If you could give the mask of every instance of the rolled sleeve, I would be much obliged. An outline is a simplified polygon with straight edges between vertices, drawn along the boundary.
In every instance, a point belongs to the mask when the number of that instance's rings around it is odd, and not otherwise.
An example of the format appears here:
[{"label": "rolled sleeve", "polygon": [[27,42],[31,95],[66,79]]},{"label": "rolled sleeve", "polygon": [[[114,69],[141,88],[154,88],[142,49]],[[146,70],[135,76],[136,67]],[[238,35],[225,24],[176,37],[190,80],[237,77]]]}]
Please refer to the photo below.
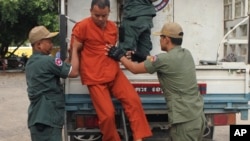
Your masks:
[{"label": "rolled sleeve", "polygon": [[147,72],[151,74],[154,74],[152,73],[156,72],[156,70],[154,66],[152,61],[149,59],[148,59],[144,61],[144,64]]}]

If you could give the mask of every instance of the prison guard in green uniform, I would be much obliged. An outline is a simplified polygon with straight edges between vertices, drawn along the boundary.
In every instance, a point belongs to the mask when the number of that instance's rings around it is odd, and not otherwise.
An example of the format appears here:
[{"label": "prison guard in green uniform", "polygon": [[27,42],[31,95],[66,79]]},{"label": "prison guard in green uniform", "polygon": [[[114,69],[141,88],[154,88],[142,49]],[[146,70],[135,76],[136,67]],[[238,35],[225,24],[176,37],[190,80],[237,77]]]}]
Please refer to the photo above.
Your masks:
[{"label": "prison guard in green uniform", "polygon": [[130,50],[135,51],[141,56],[146,57],[152,49],[152,45],[150,35],[151,37],[151,29],[153,26],[153,17],[156,16],[156,11],[154,6],[151,1],[152,0],[125,0],[123,8],[123,18],[122,20],[120,29],[124,30],[120,30],[119,34],[120,38],[118,47],[126,51]]},{"label": "prison guard in green uniform", "polygon": [[[31,102],[28,111],[28,126],[31,132],[31,137],[33,141],[45,141],[43,140],[52,141],[62,141],[62,129],[64,122],[64,97],[63,90],[60,84],[60,78],[66,78],[70,71],[71,65],[64,63],[60,58],[56,58],[36,52],[35,51],[29,59],[25,69],[27,83],[28,87],[27,89],[29,98]],[[51,140],[46,139],[50,138]]]},{"label": "prison guard in green uniform", "polygon": [[[191,54],[187,49],[181,48],[181,46],[176,46],[166,53],[162,53],[155,56],[150,60],[148,59],[144,62],[147,72],[152,73],[156,72],[167,103],[169,121],[172,126],[170,130],[170,133],[173,141],[196,141],[196,139],[191,138],[199,136],[201,141],[202,135],[200,135],[200,131],[204,131],[205,125],[205,119],[203,111],[203,101],[202,97],[199,93],[197,84],[195,66],[194,61]],[[187,134],[182,134],[184,132]]]}]

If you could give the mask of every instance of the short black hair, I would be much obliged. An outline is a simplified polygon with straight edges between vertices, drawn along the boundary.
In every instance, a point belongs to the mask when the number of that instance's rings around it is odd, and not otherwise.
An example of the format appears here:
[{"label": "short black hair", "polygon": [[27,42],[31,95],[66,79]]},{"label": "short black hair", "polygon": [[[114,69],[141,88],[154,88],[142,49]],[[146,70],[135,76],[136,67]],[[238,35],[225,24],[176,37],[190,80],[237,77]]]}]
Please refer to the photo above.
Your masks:
[{"label": "short black hair", "polygon": [[175,38],[169,37],[172,43],[176,45],[181,45],[183,40],[182,38]]},{"label": "short black hair", "polygon": [[95,5],[96,5],[100,8],[105,8],[106,7],[110,8],[110,0],[92,0],[91,7],[92,10]]}]

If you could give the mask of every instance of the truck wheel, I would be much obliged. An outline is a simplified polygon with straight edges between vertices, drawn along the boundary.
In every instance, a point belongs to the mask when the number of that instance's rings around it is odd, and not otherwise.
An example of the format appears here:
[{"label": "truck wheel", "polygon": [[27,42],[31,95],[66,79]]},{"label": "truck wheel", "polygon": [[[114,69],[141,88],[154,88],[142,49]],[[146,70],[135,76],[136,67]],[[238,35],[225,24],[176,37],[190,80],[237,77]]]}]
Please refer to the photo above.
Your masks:
[{"label": "truck wheel", "polygon": [[204,133],[203,137],[203,141],[212,141],[213,140],[214,126],[207,126]]},{"label": "truck wheel", "polygon": [[101,141],[101,137],[103,136],[99,135],[76,135],[73,137],[77,140],[75,141]]},{"label": "truck wheel", "polygon": [[[102,135],[100,134],[98,135],[74,135],[74,139],[77,141],[101,141]],[[78,130],[83,130],[86,128],[77,128],[79,129],[75,129]]]}]

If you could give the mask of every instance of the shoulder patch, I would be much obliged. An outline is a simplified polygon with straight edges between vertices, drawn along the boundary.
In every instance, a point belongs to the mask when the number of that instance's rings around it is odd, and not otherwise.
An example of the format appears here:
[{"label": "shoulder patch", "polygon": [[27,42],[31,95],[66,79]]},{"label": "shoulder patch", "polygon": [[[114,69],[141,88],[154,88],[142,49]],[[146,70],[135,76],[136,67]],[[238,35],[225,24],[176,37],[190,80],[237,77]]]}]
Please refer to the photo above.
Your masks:
[{"label": "shoulder patch", "polygon": [[157,60],[157,56],[150,56],[150,62],[155,62]]},{"label": "shoulder patch", "polygon": [[63,63],[61,59],[59,58],[55,58],[55,64],[58,66],[62,66]]}]

